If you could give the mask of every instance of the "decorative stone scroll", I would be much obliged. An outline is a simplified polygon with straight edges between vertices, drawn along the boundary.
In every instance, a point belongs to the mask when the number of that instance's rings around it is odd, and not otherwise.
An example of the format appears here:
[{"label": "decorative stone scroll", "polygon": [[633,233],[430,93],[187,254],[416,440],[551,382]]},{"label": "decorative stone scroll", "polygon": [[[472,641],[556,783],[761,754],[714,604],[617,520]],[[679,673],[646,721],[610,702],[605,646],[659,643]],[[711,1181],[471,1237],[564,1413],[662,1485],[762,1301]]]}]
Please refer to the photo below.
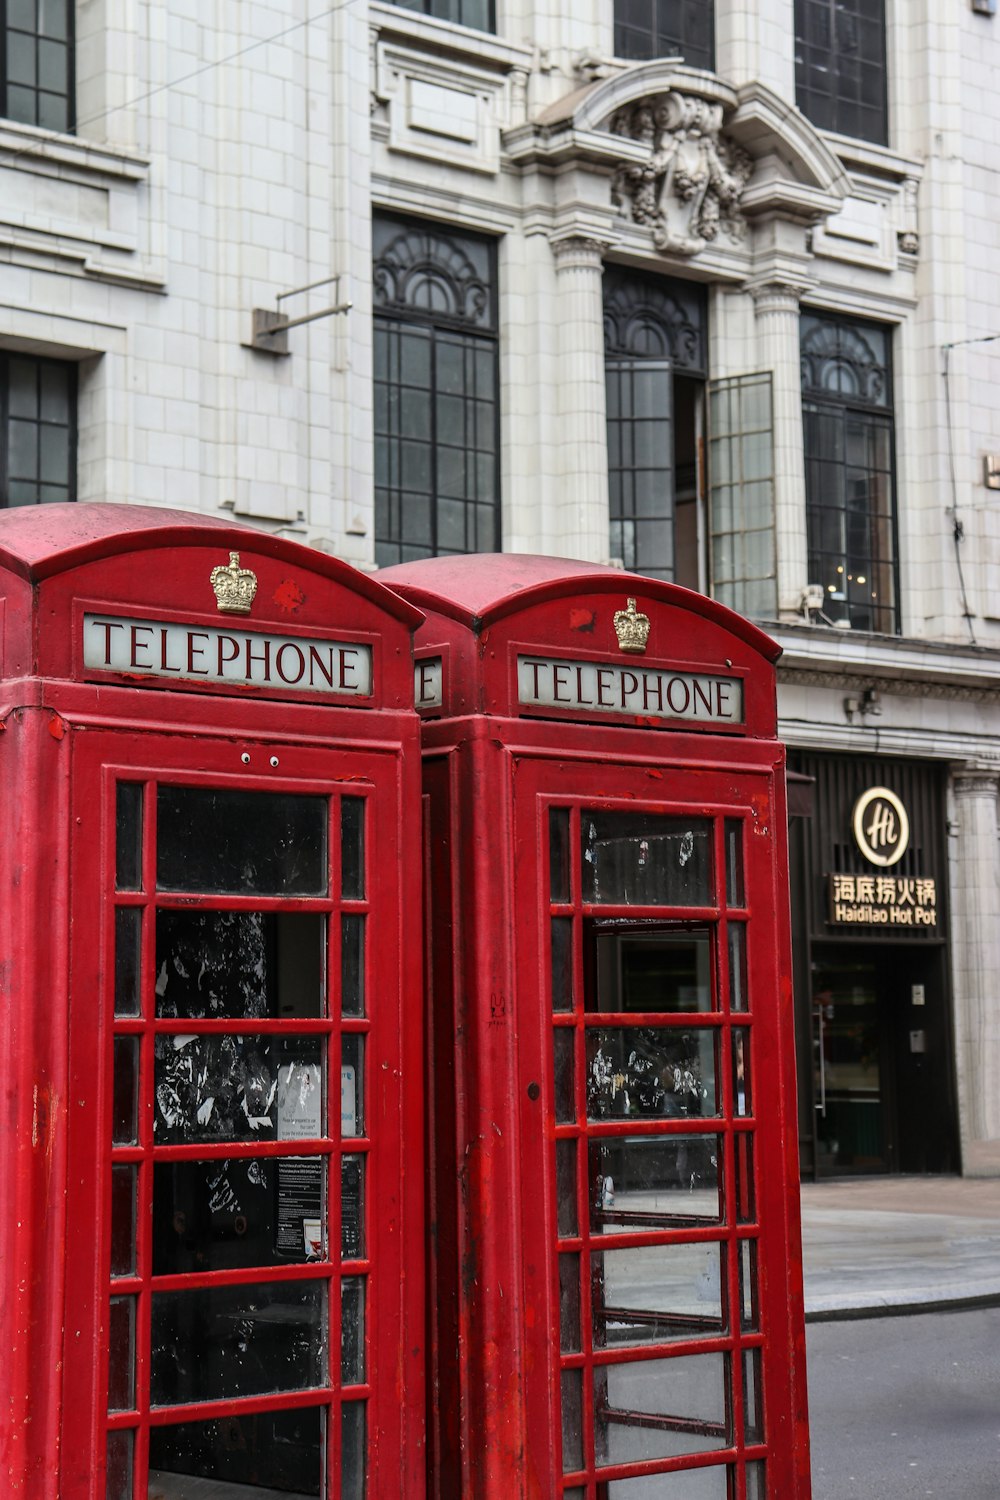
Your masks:
[{"label": "decorative stone scroll", "polygon": [[648,147],[649,157],[646,162],[624,161],[618,165],[612,183],[612,198],[617,207],[630,206],[634,223],[651,226],[656,247],[684,255],[694,255],[721,235],[738,244],[747,230],[738,205],[753,168],[753,158],[722,133],[723,105],[672,90],[664,95],[647,96],[619,110],[611,119],[610,131]]}]

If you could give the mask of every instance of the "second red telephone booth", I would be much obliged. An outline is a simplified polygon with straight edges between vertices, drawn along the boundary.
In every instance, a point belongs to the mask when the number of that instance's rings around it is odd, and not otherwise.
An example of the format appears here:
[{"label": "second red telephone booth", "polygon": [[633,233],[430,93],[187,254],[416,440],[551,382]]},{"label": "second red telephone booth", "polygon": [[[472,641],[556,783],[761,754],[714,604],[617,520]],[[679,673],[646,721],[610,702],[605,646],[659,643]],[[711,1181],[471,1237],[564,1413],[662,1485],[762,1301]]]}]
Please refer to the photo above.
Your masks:
[{"label": "second red telephone booth", "polygon": [[432,1133],[437,1406],[433,1469],[436,1495],[554,1500],[805,1500],[809,1497],[782,747],[776,740],[774,645],[762,632],[710,600],[664,583],[558,559],[486,556],[435,560],[385,570],[380,577],[428,615],[417,636],[416,696],[422,714],[431,911],[429,1120]]}]

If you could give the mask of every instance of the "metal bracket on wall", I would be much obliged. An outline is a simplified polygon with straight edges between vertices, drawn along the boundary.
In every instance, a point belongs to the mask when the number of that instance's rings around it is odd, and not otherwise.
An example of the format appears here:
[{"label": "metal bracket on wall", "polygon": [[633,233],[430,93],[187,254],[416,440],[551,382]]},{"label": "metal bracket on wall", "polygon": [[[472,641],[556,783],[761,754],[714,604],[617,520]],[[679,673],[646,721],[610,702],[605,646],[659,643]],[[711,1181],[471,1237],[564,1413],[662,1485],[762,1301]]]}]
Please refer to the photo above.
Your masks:
[{"label": "metal bracket on wall", "polygon": [[[251,339],[243,342],[245,347],[279,356],[288,355],[287,330],[328,316],[346,313],[352,306],[351,302],[335,300],[330,306],[290,319],[278,306],[274,310],[254,307]],[[321,279],[278,295],[276,299],[277,305],[289,298],[301,295],[318,287],[333,285],[335,299],[339,297],[340,274]]]}]

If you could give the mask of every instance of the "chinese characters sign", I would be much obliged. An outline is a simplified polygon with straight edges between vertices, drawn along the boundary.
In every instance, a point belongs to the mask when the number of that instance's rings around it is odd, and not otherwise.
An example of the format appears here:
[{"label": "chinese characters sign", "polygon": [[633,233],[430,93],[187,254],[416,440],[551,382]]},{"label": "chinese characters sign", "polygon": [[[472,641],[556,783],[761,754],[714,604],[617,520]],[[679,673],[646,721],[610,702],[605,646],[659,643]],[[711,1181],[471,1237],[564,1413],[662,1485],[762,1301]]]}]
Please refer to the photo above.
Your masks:
[{"label": "chinese characters sign", "polygon": [[937,905],[936,882],[934,878],[832,874],[829,878],[830,912],[829,921],[837,925],[853,925],[932,929],[937,923]]}]

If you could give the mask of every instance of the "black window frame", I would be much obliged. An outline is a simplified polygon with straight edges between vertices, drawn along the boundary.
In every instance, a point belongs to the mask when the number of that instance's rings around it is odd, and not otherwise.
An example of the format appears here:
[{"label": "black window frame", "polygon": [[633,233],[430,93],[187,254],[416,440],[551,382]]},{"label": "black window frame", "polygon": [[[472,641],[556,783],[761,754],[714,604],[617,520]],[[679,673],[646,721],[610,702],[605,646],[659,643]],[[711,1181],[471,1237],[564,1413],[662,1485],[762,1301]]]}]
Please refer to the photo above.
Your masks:
[{"label": "black window frame", "polygon": [[889,97],[885,5],[884,0],[794,0],[796,104],[815,127],[881,146],[889,145]]},{"label": "black window frame", "polygon": [[[814,308],[803,308],[800,320],[803,430],[809,583],[822,585],[824,595],[823,614],[831,621],[846,620],[852,628],[884,634],[901,633],[897,481],[893,387],[893,326]],[[850,462],[849,443],[872,455],[884,450],[884,464]],[[856,490],[862,475],[869,489],[867,509],[851,501],[851,485]],[[883,478],[888,510],[873,508],[870,502]],[[842,512],[840,546],[829,545],[835,527],[837,510]],[[834,439],[829,449],[813,445],[810,439],[823,433]],[[857,541],[866,532],[866,550]]]},{"label": "black window frame", "polygon": [[[377,566],[436,556],[501,550],[500,384],[498,298],[498,240],[461,227],[379,211],[373,215],[374,276],[373,359],[375,470],[375,558]],[[393,339],[399,347],[407,334],[418,330],[427,344],[430,380],[427,386],[429,481],[425,492],[429,507],[429,538],[424,542],[406,536],[403,516],[405,455],[401,451],[408,438],[424,441],[402,428],[404,390],[420,393],[421,387],[393,377]],[[459,496],[443,493],[442,468],[449,453],[463,453],[467,487],[470,458],[479,470],[481,459],[488,460],[491,495],[485,500],[478,498],[478,471],[474,494]],[[448,390],[439,379],[442,352],[449,350],[451,359],[461,347],[463,382],[468,379],[472,363],[472,389]],[[457,312],[413,304],[430,294],[428,274],[441,276],[449,286]],[[459,399],[465,443],[450,442],[441,433],[445,401]],[[463,506],[464,546],[442,545],[443,516],[449,503],[454,518],[456,505]],[[492,404],[488,448],[480,444],[482,404]],[[383,410],[391,421],[393,391],[400,420],[397,431],[379,429]],[[489,358],[491,396],[479,395],[483,354]],[[379,368],[383,340],[387,341],[388,369]],[[485,274],[478,274],[467,251],[474,255]],[[471,422],[476,440],[468,443]],[[391,444],[400,444],[395,456]]]},{"label": "black window frame", "polygon": [[[607,395],[609,510],[609,555],[621,559],[625,567],[644,575],[674,580],[677,574],[678,480],[676,414],[679,378],[700,384],[702,402],[707,389],[708,331],[707,291],[701,284],[646,274],[615,265],[607,265],[603,280],[605,382]],[[635,396],[638,381],[646,392],[643,405],[658,378],[663,402],[658,412],[625,408],[624,401]],[[642,533],[655,534],[652,528],[663,528],[661,562],[643,554]],[[656,486],[656,476],[660,476],[664,509],[657,515],[649,510],[650,497]],[[704,505],[696,460],[693,469],[694,504]],[[655,462],[655,444],[664,443],[664,462]]]},{"label": "black window frame", "polygon": [[[0,350],[0,509],[11,509],[28,504],[75,502],[78,496],[77,454],[78,450],[78,367],[75,362],[51,359],[17,351]],[[44,368],[59,368],[67,378],[67,419],[65,423],[47,423],[65,430],[67,435],[67,459],[68,483],[64,486],[53,484],[53,488],[65,488],[66,494],[45,499],[40,495],[35,501],[19,500],[12,505],[10,500],[11,456],[10,366],[12,361],[21,361],[36,366],[36,380],[40,382]],[[14,476],[16,481],[27,482],[33,477],[41,488],[42,482],[40,473],[35,476]],[[46,425],[40,413],[35,426]],[[15,420],[32,420],[18,416]]]},{"label": "black window frame", "polygon": [[[645,61],[664,57],[681,56],[687,65],[711,72],[715,71],[715,0],[614,0],[614,56],[632,61]],[[697,37],[697,32],[707,29],[707,36]]]},{"label": "black window frame", "polygon": [[[386,0],[398,8],[490,34],[496,34],[496,9],[495,0]],[[466,17],[473,7],[485,13],[487,24],[483,25]]]},{"label": "black window frame", "polygon": [[[76,129],[76,37],[74,0],[65,0],[65,19],[66,35],[63,39],[42,33],[39,24],[39,0],[16,0],[22,6],[30,4],[34,9],[35,23],[32,29],[16,24],[11,14],[15,6],[14,0],[0,0],[0,118],[31,127],[52,130],[62,134],[73,134]],[[40,49],[47,46],[66,47],[66,93],[55,89],[41,88],[39,80]],[[32,37],[34,44],[34,83],[30,85],[7,78],[17,37]],[[66,119],[57,125],[39,118],[41,96],[65,100]],[[22,89],[34,95],[35,105],[32,119],[20,113],[11,113],[11,88]]]}]

